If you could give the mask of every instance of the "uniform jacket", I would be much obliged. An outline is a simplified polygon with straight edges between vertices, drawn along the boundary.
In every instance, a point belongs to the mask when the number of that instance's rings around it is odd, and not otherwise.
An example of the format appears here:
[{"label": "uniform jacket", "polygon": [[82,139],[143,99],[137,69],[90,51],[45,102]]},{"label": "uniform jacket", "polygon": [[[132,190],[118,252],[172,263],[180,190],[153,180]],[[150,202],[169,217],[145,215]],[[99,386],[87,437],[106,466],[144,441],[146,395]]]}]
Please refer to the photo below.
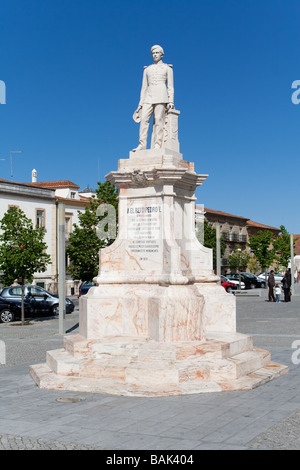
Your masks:
[{"label": "uniform jacket", "polygon": [[161,62],[157,64],[153,64],[149,66],[144,69],[143,79],[141,92],[139,105],[148,104],[170,103],[174,102],[173,70],[171,65]]}]

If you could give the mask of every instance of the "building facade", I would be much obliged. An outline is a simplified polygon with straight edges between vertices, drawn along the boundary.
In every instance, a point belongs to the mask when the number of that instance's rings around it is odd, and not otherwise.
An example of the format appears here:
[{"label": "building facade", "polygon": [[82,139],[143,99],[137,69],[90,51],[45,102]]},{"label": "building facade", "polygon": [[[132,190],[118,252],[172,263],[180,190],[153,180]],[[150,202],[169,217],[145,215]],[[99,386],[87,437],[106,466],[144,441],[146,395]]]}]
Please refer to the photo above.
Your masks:
[{"label": "building facade", "polygon": [[209,224],[215,228],[218,223],[220,227],[220,234],[225,241],[226,245],[225,251],[221,260],[221,275],[231,271],[228,264],[228,258],[237,247],[239,247],[243,250],[250,252],[248,245],[250,235],[251,236],[256,235],[259,230],[270,230],[275,235],[279,235],[280,229],[254,222],[247,218],[220,211],[214,210],[204,207],[196,205],[196,222],[201,220],[201,211],[202,213],[202,219],[205,218]]},{"label": "building facade", "polygon": [[[74,223],[79,224],[78,214],[89,204],[89,200],[83,192],[79,193],[79,186],[67,180],[60,181],[40,182],[36,182],[36,173],[34,169],[31,183],[16,183],[0,179],[0,220],[9,208],[14,206],[22,210],[28,218],[32,220],[35,226],[44,228],[44,240],[47,245],[47,252],[51,258],[51,262],[44,273],[35,273],[33,283],[42,287],[54,293],[57,293],[58,285],[58,205],[63,202],[65,209],[65,228],[66,246]],[[68,274],[66,276],[66,295],[70,296],[78,294],[80,279],[74,282]],[[66,262],[68,266],[67,258]]]},{"label": "building facade", "polygon": [[[15,206],[19,208],[38,226],[44,228],[45,240],[48,247],[47,251],[51,258],[51,262],[44,273],[36,273],[34,277],[34,283],[57,294],[58,279],[58,205],[63,202],[65,209],[65,228],[66,246],[74,224],[79,222],[78,215],[89,203],[89,199],[94,193],[92,189],[88,187],[81,191],[78,185],[68,180],[37,182],[37,172],[33,169],[32,176],[32,181],[27,183],[17,183],[0,179],[0,220],[9,208]],[[280,229],[254,222],[247,218],[207,208],[196,204],[195,209],[195,223],[199,240],[203,243],[204,238],[203,223],[205,218],[213,228],[219,223],[220,233],[226,244],[226,249],[221,261],[221,273],[225,274],[230,271],[227,259],[238,246],[243,250],[250,251],[247,245],[250,236],[256,235],[259,230],[269,230],[275,235],[279,235]],[[81,280],[73,281],[68,274],[68,260],[66,257],[66,295],[77,295]],[[297,264],[297,269],[300,273],[300,248],[297,244],[295,260]]]}]

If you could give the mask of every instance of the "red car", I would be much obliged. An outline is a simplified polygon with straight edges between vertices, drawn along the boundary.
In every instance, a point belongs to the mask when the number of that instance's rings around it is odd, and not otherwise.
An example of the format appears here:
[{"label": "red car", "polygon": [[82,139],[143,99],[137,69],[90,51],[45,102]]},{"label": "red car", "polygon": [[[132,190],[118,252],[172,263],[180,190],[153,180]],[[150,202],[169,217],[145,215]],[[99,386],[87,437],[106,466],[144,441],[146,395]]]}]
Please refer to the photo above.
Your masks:
[{"label": "red car", "polygon": [[231,293],[232,291],[237,289],[237,288],[236,284],[233,283],[229,281],[224,281],[226,280],[221,279],[221,284],[228,293]]}]

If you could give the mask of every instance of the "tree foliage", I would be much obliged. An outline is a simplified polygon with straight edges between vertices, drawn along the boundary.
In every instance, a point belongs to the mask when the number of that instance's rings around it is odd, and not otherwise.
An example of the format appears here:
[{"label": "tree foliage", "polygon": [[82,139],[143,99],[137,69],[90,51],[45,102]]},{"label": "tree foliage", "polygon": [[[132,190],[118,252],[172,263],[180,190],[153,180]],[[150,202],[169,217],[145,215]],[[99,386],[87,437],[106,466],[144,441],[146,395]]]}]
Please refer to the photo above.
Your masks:
[{"label": "tree foliage", "polygon": [[0,269],[2,273],[2,280],[5,285],[11,285],[16,279],[22,286],[22,325],[24,322],[24,284],[27,282],[32,282],[34,273],[38,271],[43,272],[47,270],[47,265],[51,263],[50,255],[46,253],[47,246],[44,240],[44,232],[43,228],[34,228],[32,220],[26,217],[25,213],[20,209],[13,207],[6,212],[0,223],[1,232],[0,239]]},{"label": "tree foliage", "polygon": [[242,250],[238,245],[237,247],[228,258],[228,263],[229,267],[232,271],[236,271],[240,272],[242,268],[243,269],[246,269],[250,259],[250,255],[244,250]]},{"label": "tree foliage", "polygon": [[290,235],[287,231],[285,227],[286,226],[281,225],[280,227],[280,231],[281,231],[275,240],[273,244],[275,253],[275,259],[280,267],[287,269],[289,262],[291,258],[291,250]]},{"label": "tree foliage", "polygon": [[275,252],[274,247],[272,244],[274,241],[274,236],[272,232],[268,230],[259,230],[255,236],[250,236],[248,245],[251,249],[259,263],[264,271],[271,266],[275,258]]},{"label": "tree foliage", "polygon": [[[115,223],[117,219],[118,210],[117,189],[107,181],[103,183],[99,182],[96,191],[96,196],[90,197],[90,204],[78,215],[79,224],[73,224],[73,231],[70,235],[68,244],[66,248],[66,252],[69,257],[71,263],[69,269],[72,279],[79,279],[85,281],[93,279],[98,273],[99,255],[99,249],[109,245],[115,240],[111,237],[109,229],[111,224]],[[108,213],[105,206],[102,216],[97,214],[98,208],[102,205],[108,205],[114,209],[115,213],[115,217],[111,217]],[[107,236],[99,237],[96,230],[99,222],[103,222],[106,229]]]}]

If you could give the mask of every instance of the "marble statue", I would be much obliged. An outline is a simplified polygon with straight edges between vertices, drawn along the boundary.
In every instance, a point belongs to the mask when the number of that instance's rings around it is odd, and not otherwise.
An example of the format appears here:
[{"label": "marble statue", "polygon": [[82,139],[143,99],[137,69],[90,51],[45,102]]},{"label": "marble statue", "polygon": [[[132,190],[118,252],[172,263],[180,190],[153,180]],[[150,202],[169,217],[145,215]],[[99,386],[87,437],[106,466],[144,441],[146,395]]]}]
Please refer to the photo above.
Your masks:
[{"label": "marble statue", "polygon": [[162,60],[164,53],[163,48],[158,45],[154,45],[151,49],[154,64],[145,67],[144,72],[139,105],[133,116],[134,122],[140,122],[139,141],[139,146],[132,151],[142,150],[146,150],[149,127],[149,120],[153,114],[153,129],[152,144],[153,148],[161,148],[163,143],[165,118],[166,118],[166,112],[170,109],[174,109],[174,97],[173,74],[172,65],[165,64]]}]

